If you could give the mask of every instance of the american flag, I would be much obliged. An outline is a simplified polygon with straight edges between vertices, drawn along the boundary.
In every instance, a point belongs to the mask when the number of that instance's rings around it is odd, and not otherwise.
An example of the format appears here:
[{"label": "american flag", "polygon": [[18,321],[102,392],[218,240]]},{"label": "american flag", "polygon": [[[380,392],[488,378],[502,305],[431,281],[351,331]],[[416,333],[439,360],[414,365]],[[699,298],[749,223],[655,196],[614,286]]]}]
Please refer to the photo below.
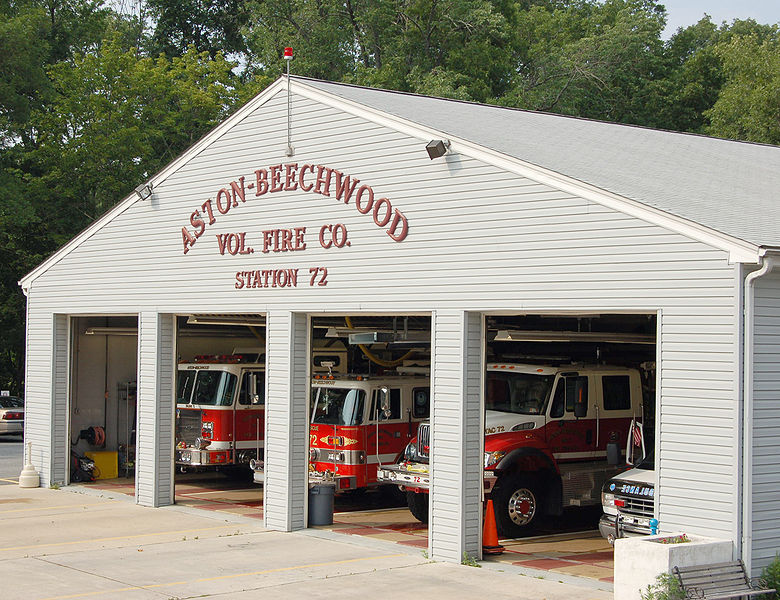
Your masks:
[{"label": "american flag", "polygon": [[642,441],[642,424],[638,422],[632,422],[633,434],[633,444],[638,447],[641,447]]}]

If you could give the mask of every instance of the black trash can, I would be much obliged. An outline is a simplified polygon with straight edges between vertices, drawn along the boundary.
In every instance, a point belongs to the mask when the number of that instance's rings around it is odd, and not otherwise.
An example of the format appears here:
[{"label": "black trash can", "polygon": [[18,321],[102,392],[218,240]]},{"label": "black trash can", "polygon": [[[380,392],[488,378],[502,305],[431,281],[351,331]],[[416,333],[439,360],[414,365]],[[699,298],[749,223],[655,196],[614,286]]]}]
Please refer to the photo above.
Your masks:
[{"label": "black trash can", "polygon": [[330,525],[333,523],[334,505],[335,486],[331,484],[319,484],[309,487],[308,526]]}]

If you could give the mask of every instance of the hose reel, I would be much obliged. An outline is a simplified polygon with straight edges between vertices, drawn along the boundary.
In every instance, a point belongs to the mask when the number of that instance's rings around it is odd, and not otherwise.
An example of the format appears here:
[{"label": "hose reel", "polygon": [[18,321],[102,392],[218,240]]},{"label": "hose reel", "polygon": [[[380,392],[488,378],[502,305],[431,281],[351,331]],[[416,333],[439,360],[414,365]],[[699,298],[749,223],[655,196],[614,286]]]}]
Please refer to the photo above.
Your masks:
[{"label": "hose reel", "polygon": [[105,446],[106,438],[105,430],[99,426],[92,426],[79,432],[79,439],[85,440],[90,445],[100,447]]}]

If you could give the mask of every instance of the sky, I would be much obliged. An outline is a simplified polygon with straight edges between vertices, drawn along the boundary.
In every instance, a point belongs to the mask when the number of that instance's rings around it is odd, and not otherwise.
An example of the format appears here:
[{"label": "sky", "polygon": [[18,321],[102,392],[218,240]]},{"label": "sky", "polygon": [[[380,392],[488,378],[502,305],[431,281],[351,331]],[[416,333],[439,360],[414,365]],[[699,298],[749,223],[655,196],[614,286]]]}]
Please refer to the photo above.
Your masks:
[{"label": "sky", "polygon": [[737,18],[741,19],[752,18],[761,24],[773,24],[780,23],[780,0],[656,0],[666,7],[668,16],[666,29],[663,33],[662,38],[667,39],[680,27],[686,27],[699,21],[706,12],[714,23],[719,24],[724,21],[729,22]]}]

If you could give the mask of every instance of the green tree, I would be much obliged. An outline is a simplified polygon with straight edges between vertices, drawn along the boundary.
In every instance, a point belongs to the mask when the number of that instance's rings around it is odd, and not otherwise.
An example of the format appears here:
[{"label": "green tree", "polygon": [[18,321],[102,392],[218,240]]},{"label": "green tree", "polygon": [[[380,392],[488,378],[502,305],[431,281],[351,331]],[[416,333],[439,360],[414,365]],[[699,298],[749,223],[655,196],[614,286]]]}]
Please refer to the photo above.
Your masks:
[{"label": "green tree", "polygon": [[607,0],[603,2],[560,2],[534,6],[518,13],[514,42],[516,67],[510,91],[500,100],[504,104],[532,109],[628,123],[643,123],[647,120],[646,107],[648,85],[658,74],[662,67],[663,45],[659,35],[665,24],[665,13],[663,7],[649,0]]},{"label": "green tree", "polygon": [[220,53],[227,55],[245,52],[245,44],[241,29],[247,24],[248,14],[245,0],[147,0],[146,7],[155,25],[149,45],[150,54],[165,53],[168,57],[184,55],[192,45],[198,52],[208,52],[213,59]]},{"label": "green tree", "polygon": [[54,247],[49,238],[45,219],[38,215],[29,200],[21,171],[15,167],[15,157],[10,156],[20,149],[15,148],[0,154],[0,253],[4,260],[0,261],[0,388],[10,390],[12,394],[21,394],[23,390],[24,370],[25,311],[26,301],[18,285],[19,279],[43,260]]},{"label": "green tree", "polygon": [[780,144],[780,42],[776,29],[774,38],[762,41],[755,35],[736,37],[729,42],[718,46],[717,52],[723,63],[726,80],[713,107],[704,113],[711,123],[706,129],[707,133],[721,137],[773,144]]},{"label": "green tree", "polygon": [[0,134],[7,144],[11,143],[8,136],[13,136],[29,118],[31,110],[42,106],[49,91],[49,81],[46,76],[45,65],[49,52],[48,44],[46,40],[49,31],[47,17],[41,9],[31,8],[0,20]]},{"label": "green tree", "polygon": [[772,38],[773,27],[761,25],[750,19],[734,21],[730,24],[715,25],[707,15],[697,23],[688,27],[678,29],[666,45],[664,53],[665,68],[649,85],[647,105],[648,121],[644,124],[654,127],[673,130],[703,133],[708,122],[705,114],[715,103],[726,80],[722,59],[717,47],[739,36],[754,35],[760,40]]},{"label": "green tree", "polygon": [[37,134],[36,149],[33,154],[36,175],[29,178],[27,187],[38,203],[57,224],[57,240],[64,241],[132,190],[135,186],[175,157],[225,117],[234,106],[238,97],[231,64],[220,55],[212,60],[207,53],[197,53],[193,48],[180,57],[139,58],[134,50],[123,50],[117,38],[104,43],[98,51],[75,57],[73,63],[57,63],[49,71],[57,95],[47,108],[34,114],[31,122]]},{"label": "green tree", "polygon": [[296,56],[292,69],[295,74],[385,88],[484,101],[489,101],[502,93],[511,54],[508,47],[509,31],[505,15],[489,1],[449,0],[348,0],[344,2],[333,0],[258,0],[250,3],[252,27],[246,29],[250,71],[274,76],[281,71],[280,53],[285,46],[293,46]]}]

